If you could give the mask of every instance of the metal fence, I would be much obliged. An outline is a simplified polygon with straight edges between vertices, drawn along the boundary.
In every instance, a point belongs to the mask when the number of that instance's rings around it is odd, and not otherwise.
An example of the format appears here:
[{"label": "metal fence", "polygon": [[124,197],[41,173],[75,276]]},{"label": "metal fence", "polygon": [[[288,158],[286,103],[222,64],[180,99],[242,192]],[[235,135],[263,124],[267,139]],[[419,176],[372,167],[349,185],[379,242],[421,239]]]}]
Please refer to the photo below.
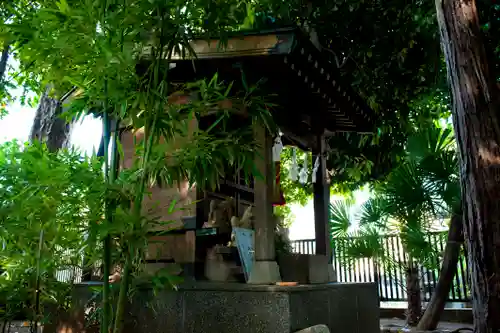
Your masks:
[{"label": "metal fence", "polygon": [[[348,255],[347,244],[357,239],[351,238],[336,238],[333,243],[333,263],[337,276],[337,282],[377,282],[379,289],[380,301],[406,301],[406,267],[408,256],[405,252],[399,235],[387,235],[380,238],[384,248],[385,260],[367,257],[359,259],[354,259]],[[467,302],[471,299],[467,275],[467,264],[465,256],[461,254],[458,262],[457,273],[454,278],[453,285],[448,297],[448,302]],[[439,275],[440,264],[437,260],[420,266],[422,298],[424,302],[429,301],[436,286]],[[308,239],[291,241],[293,252],[305,254],[315,254],[315,240]],[[438,252],[443,253],[446,242],[446,233],[440,232],[428,233],[428,240]]]}]

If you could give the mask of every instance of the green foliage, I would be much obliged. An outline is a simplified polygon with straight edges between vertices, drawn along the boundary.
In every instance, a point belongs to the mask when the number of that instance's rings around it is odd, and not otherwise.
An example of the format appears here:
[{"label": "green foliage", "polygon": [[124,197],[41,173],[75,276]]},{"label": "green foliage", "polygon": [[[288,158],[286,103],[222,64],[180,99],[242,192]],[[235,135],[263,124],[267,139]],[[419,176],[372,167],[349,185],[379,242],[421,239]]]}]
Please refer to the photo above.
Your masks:
[{"label": "green foliage", "polygon": [[275,214],[276,219],[277,217],[277,224],[274,237],[275,241],[275,247],[276,255],[278,256],[282,255],[291,254],[293,251],[290,241],[286,234],[283,232],[285,231],[287,227],[283,220],[277,215]]},{"label": "green foliage", "polygon": [[485,45],[491,68],[492,75],[494,75],[497,81],[500,81],[500,38],[499,40],[500,32],[500,5],[495,1],[479,0],[477,3],[478,13],[484,36]]},{"label": "green foliage", "polygon": [[380,197],[373,197],[366,201],[360,208],[359,216],[359,220],[360,226],[364,228],[367,227],[370,232],[374,230],[378,230],[380,231],[385,229],[387,225],[388,221],[387,210],[387,202]]},{"label": "green foliage", "polygon": [[[21,311],[30,319],[35,319],[35,305],[34,298],[37,278],[40,278],[40,297],[42,308],[50,307],[53,311],[69,306],[68,297],[71,290],[71,283],[63,283],[56,281],[56,272],[63,270],[75,273],[75,269],[82,269],[82,253],[92,251],[83,241],[84,234],[88,231],[89,226],[95,225],[102,217],[103,186],[100,161],[94,158],[82,158],[77,151],[61,151],[57,153],[51,153],[43,146],[37,143],[22,146],[17,142],[9,142],[0,146],[0,240],[2,244],[0,262],[3,272],[0,278],[0,296],[5,305],[3,316],[7,320]],[[44,313],[45,319],[49,319],[51,313]]]},{"label": "green foliage", "polygon": [[289,202],[287,205],[274,207],[274,215],[278,216],[282,221],[283,227],[285,228],[289,228],[292,224],[295,219],[295,216],[291,210],[290,205],[293,204]]},{"label": "green foliage", "polygon": [[[10,40],[16,48],[16,56],[21,62],[19,79],[21,84],[28,84],[37,92],[44,84],[51,83],[57,92],[64,93],[74,86],[84,87],[89,94],[89,85],[93,86],[94,101],[103,101],[105,95],[113,100],[112,104],[119,105],[119,101],[127,100],[126,95],[136,90],[137,84],[135,67],[140,58],[148,54],[152,57],[169,57],[169,53],[152,45],[163,46],[180,53],[184,52],[180,45],[186,46],[194,33],[221,33],[241,23],[246,15],[246,6],[237,2],[215,3],[197,0],[189,1],[160,1],[128,0],[113,2],[81,0],[77,1],[34,1],[31,5],[23,7],[21,1],[13,1],[3,7],[9,15],[9,22],[2,27],[3,40]],[[108,86],[106,93],[104,81],[114,79],[113,84]]]},{"label": "green foliage", "polygon": [[[261,124],[274,133],[269,104],[257,87],[244,83],[244,91],[233,91],[229,82],[221,82],[215,75],[211,80],[179,85],[169,81],[170,59],[174,53],[182,55],[191,51],[189,43],[195,33],[221,33],[237,27],[246,18],[247,6],[239,2],[173,1],[125,0],[118,2],[78,0],[72,1],[38,1],[35,5],[10,12],[10,20],[2,26],[3,40],[10,40],[16,49],[16,57],[20,62],[19,83],[28,84],[35,92],[49,83],[53,88],[53,93],[57,96],[76,87],[70,107],[70,118],[91,112],[113,117],[128,125],[130,129],[143,131],[143,136],[136,144],[137,159],[133,167],[120,175],[116,180],[114,176],[105,177],[110,183],[105,187],[106,219],[90,232],[88,244],[96,244],[105,239],[104,251],[108,252],[113,241],[114,262],[122,263],[123,270],[114,330],[120,333],[125,299],[129,293],[130,277],[139,275],[149,228],[156,222],[143,216],[142,203],[147,188],[158,183],[166,187],[186,179],[200,187],[215,187],[227,168],[240,169],[248,176],[257,172],[254,168],[255,142],[249,139],[254,124]],[[226,125],[237,109],[247,110],[251,121],[234,132]],[[192,121],[215,111],[214,125],[205,130],[190,128]],[[198,97],[185,104],[172,103],[167,96],[179,92]],[[109,286],[105,281],[103,330],[107,332],[109,308]],[[230,101],[230,106],[224,109],[218,108],[221,101]],[[109,268],[109,262],[106,256],[104,265]]]},{"label": "green foliage", "polygon": [[330,231],[333,238],[345,237],[349,235],[350,229],[352,227],[353,223],[352,211],[354,203],[352,200],[344,199],[346,200],[336,200],[329,204],[329,217]]},{"label": "green foliage", "polygon": [[[451,129],[434,126],[421,129],[408,139],[408,154],[405,160],[389,174],[387,178],[374,186],[374,196],[364,203],[357,215],[359,230],[350,234],[356,238],[351,242],[346,243],[346,250],[349,260],[366,257],[376,258],[384,265],[412,265],[414,261],[429,268],[435,268],[440,252],[428,237],[428,233],[434,230],[432,223],[439,219],[448,217],[459,209],[460,191],[458,180],[458,166],[455,148]],[[379,240],[383,235],[394,231],[398,233],[407,257],[404,262],[396,262],[389,251],[384,248]],[[345,226],[340,219],[331,219],[331,230]]]},{"label": "green foliage", "polygon": [[[328,162],[334,191],[346,192],[371,181],[383,179],[390,172],[389,180],[379,186],[386,188],[384,200],[392,202],[390,216],[397,220],[406,220],[410,226],[421,226],[437,208],[429,210],[436,200],[425,192],[432,189],[421,179],[428,179],[416,162],[406,163],[405,152],[407,137],[416,129],[447,112],[445,97],[435,88],[443,86],[444,76],[432,3],[419,1],[397,5],[391,2],[346,1],[315,4],[312,10],[306,9],[302,2],[264,1],[252,2],[191,0],[187,1],[125,0],[117,2],[81,0],[39,1],[27,3],[20,1],[3,2],[1,9],[7,19],[0,28],[2,44],[8,42],[15,48],[14,56],[20,63],[20,71],[15,75],[17,83],[38,92],[49,83],[57,97],[76,86],[78,95],[72,105],[71,116],[93,112],[112,116],[136,129],[144,129],[144,138],[137,143],[138,160],[135,166],[106,187],[104,196],[118,207],[109,219],[124,223],[102,223],[92,231],[90,241],[96,243],[111,234],[116,245],[116,260],[123,262],[133,275],[141,260],[146,226],[154,222],[142,216],[141,208],[145,189],[153,184],[171,185],[180,180],[186,179],[201,186],[214,186],[228,164],[249,174],[254,172],[252,163],[255,144],[245,138],[251,128],[243,128],[236,133],[227,129],[226,120],[233,115],[231,108],[217,113],[214,129],[189,131],[189,121],[213,110],[220,102],[231,98],[232,104],[247,107],[254,123],[263,124],[273,131],[268,103],[259,96],[257,87],[247,87],[241,92],[231,91],[230,84],[216,78],[178,87],[168,80],[169,61],[173,53],[181,54],[190,51],[188,41],[196,34],[222,35],[231,30],[306,22],[317,30],[326,55],[330,56],[332,64],[337,64],[344,79],[349,81],[381,118],[376,135],[338,134],[329,141],[333,149]],[[282,182],[288,202],[306,203],[312,187],[289,182],[285,170]],[[199,99],[187,104],[172,104],[166,97],[177,91],[196,94]],[[415,186],[415,196],[402,195],[401,199],[415,202],[405,206],[394,199],[406,186]],[[448,192],[447,200],[453,200],[453,186],[441,184],[442,192]],[[374,204],[365,211],[374,216],[376,209]],[[187,143],[179,147],[174,142],[179,138]],[[127,282],[123,290],[127,294]]]},{"label": "green foliage", "polygon": [[445,67],[441,57],[434,3],[423,1],[402,2],[345,0],[334,2],[322,1],[307,5],[299,1],[281,1],[269,0],[256,2],[255,13],[264,12],[263,17],[273,17],[268,27],[278,24],[299,24],[314,28],[322,47],[322,51],[339,70],[344,79],[364,98],[379,117],[380,121],[375,125],[376,133],[372,136],[349,133],[338,133],[330,139],[329,145],[334,149],[328,160],[328,167],[332,172],[332,185],[336,187],[336,192],[345,193],[355,190],[366,183],[382,179],[394,168],[405,155],[405,143],[416,127],[449,114]]},{"label": "green foliage", "polygon": [[374,228],[364,228],[362,235],[357,235],[349,239],[350,244],[346,248],[345,253],[347,257],[347,262],[349,259],[354,260],[358,258],[368,258],[383,259],[380,261],[385,262],[384,257],[386,256],[385,249],[382,238],[378,230]]},{"label": "green foliage", "polygon": [[[243,29],[264,29],[306,22],[317,30],[324,48],[323,54],[331,56],[332,64],[343,63],[341,73],[384,119],[374,137],[352,133],[336,135],[329,144],[335,150],[330,154],[328,164],[335,193],[347,193],[368,182],[383,178],[399,161],[404,152],[406,133],[411,130],[411,119],[437,117],[446,110],[419,110],[423,95],[432,100],[434,93],[429,87],[436,88],[436,77],[440,87],[444,72],[441,68],[433,5],[420,2],[397,9],[390,3],[345,2],[316,4],[311,12],[300,2],[261,1],[249,3],[227,2],[223,4],[208,1],[175,1],[160,5],[154,1],[127,0],[104,7],[99,1],[91,4],[87,1],[55,2],[38,1],[41,10],[34,10],[30,7],[9,11],[12,20],[20,24],[4,25],[5,36],[19,44],[18,57],[21,61],[20,81],[32,82],[33,88],[47,82],[55,84],[56,91],[63,92],[70,86],[80,87],[88,97],[87,108],[102,108],[105,92],[105,80],[110,79],[114,83],[106,87],[106,95],[110,105],[116,105],[111,112],[118,114],[130,105],[146,105],[139,87],[144,85],[135,75],[140,54],[148,54],[153,57],[168,56],[168,51],[152,47],[155,43],[177,51],[190,50],[186,42],[196,34],[224,35],[228,31]],[[286,195],[290,202],[305,202],[310,193],[310,187],[289,183],[282,177]],[[156,10],[160,13],[153,18],[150,13]],[[22,2],[10,1],[11,6]]]},{"label": "green foliage", "polygon": [[[56,85],[56,91],[64,92],[67,86],[83,87],[94,103],[103,101],[106,78],[113,80],[113,84],[107,87],[107,98],[114,98],[109,103],[121,108],[135,98],[130,94],[138,89],[137,79],[133,77],[139,56],[145,53],[153,56],[168,56],[168,52],[160,49],[152,50],[149,44],[159,42],[168,48],[174,44],[183,45],[183,49],[176,47],[176,51],[189,50],[187,42],[194,34],[221,35],[234,30],[275,28],[291,24],[307,25],[316,29],[324,48],[323,53],[331,58],[332,66],[340,65],[340,72],[382,117],[374,137],[354,134],[339,134],[329,143],[335,149],[328,160],[336,192],[346,193],[370,181],[382,178],[397,164],[404,151],[404,143],[415,119],[441,116],[439,107],[430,113],[428,108],[420,111],[418,104],[435,98],[435,88],[444,86],[444,73],[440,57],[433,4],[419,1],[398,6],[385,2],[344,1],[335,3],[319,2],[309,9],[300,1],[287,2],[263,0],[249,3],[229,1],[224,3],[209,1],[175,1],[164,4],[157,1],[130,0],[108,4],[105,9],[100,1],[92,2],[80,0],[64,2],[37,1],[39,10],[33,10],[33,6],[20,7],[15,11],[9,10],[11,19],[19,24],[4,25],[5,36],[19,44],[18,57],[21,61],[21,81],[32,82],[33,87],[48,82]],[[9,1],[11,7],[23,2]],[[159,15],[150,15],[156,10]],[[168,29],[158,29],[162,25]],[[89,85],[95,90],[90,92]]]},{"label": "green foliage", "polygon": [[[311,184],[302,185],[297,181],[292,181],[290,178],[289,173],[292,163],[293,148],[285,146],[281,154],[281,167],[280,184],[285,196],[287,204],[298,204],[303,206],[306,205],[309,200],[312,196],[312,188]],[[304,152],[299,149],[295,148],[296,154],[296,160],[300,169],[302,166],[306,152]],[[309,153],[308,156],[308,166],[312,167],[312,160]]]},{"label": "green foliage", "polygon": [[451,213],[460,211],[460,189],[458,165],[458,157],[456,153],[453,131],[450,127],[444,128],[440,130],[436,130],[434,126],[430,129],[426,131],[421,131],[411,138],[408,144],[409,156],[413,161],[419,165],[424,178],[429,180],[430,188],[437,196],[441,201],[435,203],[435,212],[447,215]]}]

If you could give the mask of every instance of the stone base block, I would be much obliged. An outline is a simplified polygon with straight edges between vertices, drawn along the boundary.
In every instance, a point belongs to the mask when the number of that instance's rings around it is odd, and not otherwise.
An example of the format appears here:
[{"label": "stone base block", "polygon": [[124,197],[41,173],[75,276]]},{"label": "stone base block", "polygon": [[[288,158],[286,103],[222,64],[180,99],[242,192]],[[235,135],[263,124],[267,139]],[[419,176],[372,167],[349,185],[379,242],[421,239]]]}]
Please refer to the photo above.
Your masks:
[{"label": "stone base block", "polygon": [[279,267],[276,261],[256,261],[254,263],[248,279],[247,283],[252,284],[273,284],[277,282],[281,282],[281,277]]},{"label": "stone base block", "polygon": [[328,264],[327,268],[328,270],[328,278],[329,282],[338,282],[337,279],[337,275],[335,270],[333,266],[333,264]]},{"label": "stone base block", "polygon": [[279,256],[279,261],[282,277],[285,281],[296,282],[300,284],[318,284],[336,282],[336,276],[332,264],[330,264],[327,256],[321,255],[293,254]]},{"label": "stone base block", "polygon": [[329,265],[327,256],[319,255],[312,255],[308,256],[308,260],[307,265],[308,263],[309,280],[308,282],[312,284],[320,283],[326,283],[330,282],[330,279],[328,267]]},{"label": "stone base block", "polygon": [[[232,283],[196,282],[180,285],[177,292],[165,290],[154,292],[150,287],[144,286],[137,289],[128,307],[125,319],[124,333],[264,333],[313,333],[328,332],[325,327],[334,333],[380,333],[379,306],[376,283],[343,284],[339,283],[291,286],[257,285]],[[85,333],[83,322],[85,305],[95,292],[91,285],[75,285],[74,311],[78,314],[79,325],[74,325],[73,333]]]}]

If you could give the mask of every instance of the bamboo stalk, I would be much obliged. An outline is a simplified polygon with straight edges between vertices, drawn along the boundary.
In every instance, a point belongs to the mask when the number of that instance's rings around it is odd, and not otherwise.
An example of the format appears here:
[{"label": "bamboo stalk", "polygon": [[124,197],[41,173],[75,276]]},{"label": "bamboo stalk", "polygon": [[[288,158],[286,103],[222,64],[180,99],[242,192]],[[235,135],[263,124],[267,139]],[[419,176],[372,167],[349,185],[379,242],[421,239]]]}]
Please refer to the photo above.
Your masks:
[{"label": "bamboo stalk", "polygon": [[[109,279],[111,263],[111,235],[107,234],[104,240],[103,267],[103,293],[102,306],[103,308],[101,322],[101,333],[109,333],[109,328],[111,316],[110,301],[110,286]],[[104,152],[104,175],[106,183],[110,183],[109,170],[109,145],[110,139],[109,118],[107,112],[107,104],[105,107],[103,118],[103,130]],[[111,214],[109,203],[106,198],[104,210],[105,210],[105,220],[104,222],[107,226],[111,221]]]},{"label": "bamboo stalk", "polygon": [[[135,196],[132,208],[132,215],[134,219],[133,234],[142,226],[138,224],[141,219],[142,205],[148,179],[146,170],[155,141],[155,131],[158,119],[158,112],[154,112],[148,118],[145,123],[144,129],[143,154],[141,161],[142,174],[135,191]],[[126,247],[126,261],[123,273],[116,313],[113,333],[121,333],[123,326],[123,322],[129,285],[130,276],[132,268],[132,254],[136,253],[136,249],[127,244]],[[161,44],[159,57],[154,57],[154,62],[152,68],[153,72],[147,89],[151,90],[151,82],[154,88],[159,86],[160,81],[167,82],[167,71],[164,72],[161,79],[159,75],[162,59],[162,53],[165,48]],[[154,94],[148,91],[147,101],[153,98]],[[171,57],[171,49],[166,59],[169,61]],[[168,96],[167,91],[162,91],[162,95]],[[155,108],[155,103],[152,103],[153,109]]]},{"label": "bamboo stalk", "polygon": [[40,231],[39,242],[39,246],[37,255],[37,259],[35,290],[35,308],[34,321],[32,330],[33,332],[37,332],[38,322],[38,318],[40,311],[40,287],[41,277],[40,279],[41,254],[43,246],[43,241],[44,235],[43,224],[42,226],[42,230]]},{"label": "bamboo stalk", "polygon": [[[130,275],[132,267],[131,254],[131,249],[127,246],[127,255],[124,269],[122,275],[122,280],[120,287],[119,298],[117,304],[117,308],[115,317],[113,333],[121,333],[123,326],[123,319],[125,311],[126,301],[126,297],[128,293]],[[135,221],[139,221],[141,213],[145,189],[146,188],[147,176],[145,172],[143,172],[136,191],[134,203],[132,208],[132,212]],[[144,140],[144,156],[142,160],[142,168],[146,167],[154,141],[153,133],[151,130],[156,125],[156,115],[150,124],[146,124],[145,129],[145,137],[148,140]],[[135,232],[139,226],[134,225],[133,232]]]},{"label": "bamboo stalk", "polygon": [[[126,297],[128,293],[129,286],[130,272],[132,268],[131,253],[134,253],[134,250],[127,246],[127,256],[121,283],[114,328],[113,333],[121,333],[123,326],[123,320],[126,303]],[[153,116],[149,118],[144,127],[143,156],[141,162],[141,168],[145,170],[149,161],[154,142],[154,130],[157,124],[157,113],[155,112]],[[136,224],[140,219],[147,180],[147,172],[143,171],[136,190],[134,201],[132,208],[132,212],[134,219],[133,234],[141,227]],[[154,66],[155,75],[154,76],[155,86],[158,82],[158,74],[159,62],[157,61]]]},{"label": "bamboo stalk", "polygon": [[121,281],[120,288],[119,296],[117,306],[115,319],[113,333],[121,333],[123,326],[123,320],[124,316],[129,285],[130,276],[132,265],[130,254],[131,253],[127,253],[127,256],[123,272],[123,276]]}]

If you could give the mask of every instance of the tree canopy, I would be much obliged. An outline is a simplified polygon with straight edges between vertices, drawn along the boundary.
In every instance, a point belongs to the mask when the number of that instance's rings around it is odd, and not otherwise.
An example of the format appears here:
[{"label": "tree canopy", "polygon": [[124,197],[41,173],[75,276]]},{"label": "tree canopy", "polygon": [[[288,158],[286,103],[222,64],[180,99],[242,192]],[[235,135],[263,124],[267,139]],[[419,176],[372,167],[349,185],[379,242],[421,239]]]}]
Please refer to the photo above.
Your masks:
[{"label": "tree canopy", "polygon": [[[336,3],[318,2],[263,0],[250,2],[197,0],[170,2],[161,9],[170,14],[165,24],[183,26],[170,35],[160,37],[173,43],[184,43],[196,33],[222,34],[234,30],[271,28],[294,24],[315,30],[324,53],[353,87],[379,116],[374,135],[370,136],[339,132],[329,143],[333,149],[328,161],[336,191],[345,192],[382,177],[399,163],[404,153],[406,139],[417,126],[449,115],[449,99],[445,82],[446,77],[440,50],[434,4],[427,1],[380,1],[344,0]],[[152,38],[159,22],[152,11],[157,5],[155,1],[134,1],[110,2],[107,9],[114,12],[102,25],[103,7],[99,1],[35,1],[11,0],[0,3],[0,11],[5,23],[0,27],[2,43],[12,45],[12,56],[20,62],[19,72],[11,75],[19,84],[39,92],[45,84],[51,83],[61,95],[72,86],[103,87],[99,82],[112,72],[120,75],[111,88],[118,101],[133,88],[127,73],[131,73],[145,40]],[[479,4],[483,26],[492,58],[498,57],[499,15],[499,5],[482,0]],[[2,91],[6,92],[9,85],[4,85]],[[102,91],[94,97],[102,97]]]},{"label": "tree canopy", "polygon": [[[342,1],[332,4],[325,2],[316,3],[311,7],[301,1],[286,2],[265,0],[245,3],[198,0],[170,2],[161,9],[170,14],[165,24],[183,26],[170,36],[160,36],[170,43],[184,43],[196,33],[220,34],[232,30],[283,26],[292,24],[305,25],[316,30],[324,52],[329,56],[333,67],[338,65],[342,74],[381,117],[374,135],[370,137],[353,134],[339,134],[329,141],[334,150],[329,161],[329,168],[335,170],[333,182],[341,187],[353,188],[369,180],[380,177],[395,164],[402,153],[406,135],[418,118],[438,118],[446,108],[441,92],[435,90],[437,84],[442,84],[443,76],[433,5],[423,1],[414,1],[408,4],[389,2]],[[44,84],[51,83],[61,95],[73,86],[104,87],[100,82],[111,73],[115,73],[115,83],[108,88],[119,101],[132,88],[129,75],[147,39],[154,38],[154,32],[159,22],[151,11],[158,5],[155,1],[136,1],[110,2],[107,10],[114,11],[102,23],[103,7],[97,0],[90,11],[90,1],[34,1],[27,3],[11,0],[0,5],[8,18],[2,28],[2,39],[14,45],[13,54],[20,63],[19,73],[14,75],[18,83],[39,91]],[[102,98],[102,92],[94,91],[96,99]],[[417,105],[428,104],[424,109]]]}]

